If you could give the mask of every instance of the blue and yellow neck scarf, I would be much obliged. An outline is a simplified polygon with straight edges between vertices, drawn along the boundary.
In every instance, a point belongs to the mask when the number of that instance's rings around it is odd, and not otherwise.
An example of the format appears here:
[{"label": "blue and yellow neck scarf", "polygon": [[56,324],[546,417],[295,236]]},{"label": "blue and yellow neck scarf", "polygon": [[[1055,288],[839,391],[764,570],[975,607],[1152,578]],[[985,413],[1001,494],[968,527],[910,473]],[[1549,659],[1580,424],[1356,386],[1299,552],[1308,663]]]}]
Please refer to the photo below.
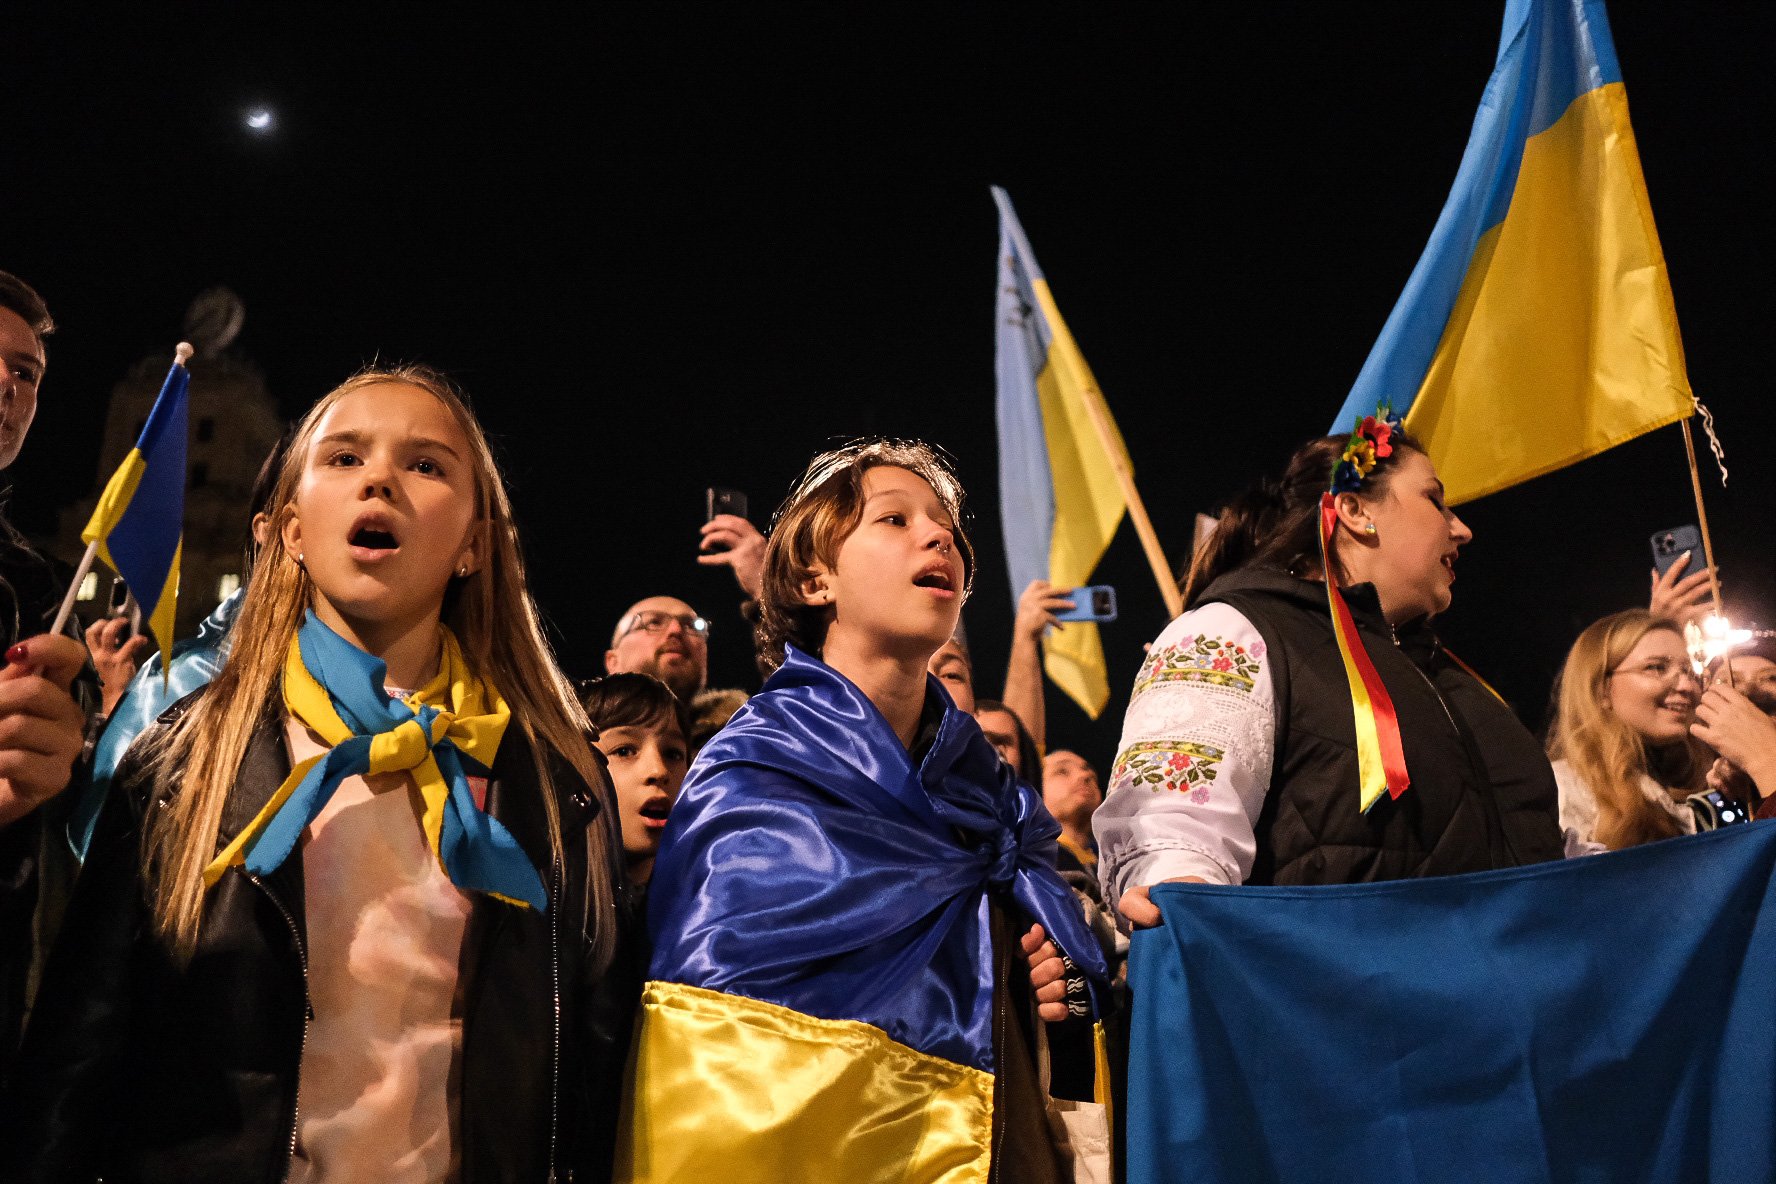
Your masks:
[{"label": "blue and yellow neck scarf", "polygon": [[344,640],[310,612],[290,645],[283,675],[283,698],[288,712],[329,744],[329,751],[298,763],[256,817],[226,846],[205,871],[205,885],[213,885],[228,867],[239,863],[255,874],[268,874],[281,865],[345,777],[406,770],[413,776],[424,806],[419,820],[428,845],[453,883],[460,889],[481,891],[512,904],[544,910],[548,900],[539,874],[512,834],[475,804],[462,761],[466,758],[489,769],[511,717],[500,692],[470,672],[452,632],[440,625],[442,662],[434,680],[400,701],[384,691],[385,663]]}]

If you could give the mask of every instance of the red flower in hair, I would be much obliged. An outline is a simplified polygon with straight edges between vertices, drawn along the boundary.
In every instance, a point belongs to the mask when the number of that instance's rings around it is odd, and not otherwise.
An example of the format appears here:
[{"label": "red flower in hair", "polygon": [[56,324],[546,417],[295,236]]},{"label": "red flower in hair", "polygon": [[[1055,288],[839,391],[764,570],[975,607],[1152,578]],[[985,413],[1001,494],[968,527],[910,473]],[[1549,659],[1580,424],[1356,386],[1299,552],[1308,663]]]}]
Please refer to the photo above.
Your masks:
[{"label": "red flower in hair", "polygon": [[1373,441],[1376,459],[1385,459],[1391,455],[1392,447],[1390,439],[1394,426],[1387,420],[1371,415],[1364,417],[1358,429],[1358,434],[1365,436]]}]

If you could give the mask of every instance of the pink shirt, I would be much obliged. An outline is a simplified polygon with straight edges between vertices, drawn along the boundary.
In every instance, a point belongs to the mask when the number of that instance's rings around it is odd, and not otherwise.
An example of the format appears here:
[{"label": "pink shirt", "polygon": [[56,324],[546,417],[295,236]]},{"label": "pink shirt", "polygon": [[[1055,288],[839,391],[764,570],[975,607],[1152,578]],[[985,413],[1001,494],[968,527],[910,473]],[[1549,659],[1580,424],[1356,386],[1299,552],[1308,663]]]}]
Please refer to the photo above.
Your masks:
[{"label": "pink shirt", "polygon": [[[303,854],[310,995],[314,1012],[300,1063],[297,1144],[289,1180],[301,1184],[375,1180],[379,1184],[429,1184],[454,1179],[457,1171],[457,1113],[461,1048],[460,961],[471,900],[451,883],[423,840],[414,783],[407,773],[345,779],[303,837]],[[293,763],[326,750],[322,740],[296,721],[286,719],[286,741]]]}]

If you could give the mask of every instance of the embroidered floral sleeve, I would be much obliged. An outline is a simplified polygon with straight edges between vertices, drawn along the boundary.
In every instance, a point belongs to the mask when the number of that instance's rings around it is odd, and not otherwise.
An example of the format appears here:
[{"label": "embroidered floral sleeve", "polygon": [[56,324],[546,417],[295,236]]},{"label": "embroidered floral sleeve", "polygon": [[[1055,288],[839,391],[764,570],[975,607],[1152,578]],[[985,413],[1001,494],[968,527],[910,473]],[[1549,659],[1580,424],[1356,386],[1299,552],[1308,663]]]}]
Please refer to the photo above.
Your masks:
[{"label": "embroidered floral sleeve", "polygon": [[1157,638],[1137,676],[1105,802],[1093,816],[1106,901],[1116,901],[1126,889],[1184,876],[1199,876],[1212,882],[1241,883],[1250,872],[1255,854],[1254,829],[1270,782],[1275,730],[1272,686],[1262,638],[1244,615],[1224,604],[1208,604],[1182,615]]}]

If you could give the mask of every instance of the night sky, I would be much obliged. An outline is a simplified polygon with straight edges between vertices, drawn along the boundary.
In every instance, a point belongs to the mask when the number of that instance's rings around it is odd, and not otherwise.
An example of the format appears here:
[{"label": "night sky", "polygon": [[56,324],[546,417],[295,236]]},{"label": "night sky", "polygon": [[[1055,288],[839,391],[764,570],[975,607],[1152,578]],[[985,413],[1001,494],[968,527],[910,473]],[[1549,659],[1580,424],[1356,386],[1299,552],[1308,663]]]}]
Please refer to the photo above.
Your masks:
[{"label": "night sky", "polygon": [[[761,525],[813,452],[866,432],[918,436],[951,450],[973,495],[971,531],[983,564],[966,618],[982,694],[998,693],[1012,612],[998,525],[993,409],[994,182],[1008,187],[1057,298],[1119,421],[1160,536],[1181,560],[1194,516],[1281,463],[1296,443],[1327,428],[1417,257],[1448,191],[1495,51],[1503,2],[1321,3],[1221,6],[586,6],[581,9],[249,6],[8,9],[0,266],[38,285],[59,320],[39,417],[12,476],[11,517],[28,532],[52,530],[55,510],[92,489],[104,398],[133,362],[171,347],[192,296],[217,283],[240,292],[248,314],[239,349],[258,363],[291,417],[367,360],[426,360],[468,387],[507,464],[537,592],[571,674],[595,674],[616,613],[643,594],[677,593],[713,619],[713,682],[754,683],[732,578],[693,563],[706,484],[744,488]],[[1776,484],[1767,456],[1772,111],[1767,66],[1776,13],[1770,5],[1612,3],[1613,29],[1696,388],[1717,414],[1733,475],[1728,491],[1709,473],[1708,499],[1731,610],[1776,626],[1766,519]],[[1645,598],[1649,533],[1694,520],[1678,429],[1669,428],[1599,458],[1463,509],[1478,538],[1464,554],[1444,637],[1540,727],[1552,672],[1585,622]],[[1105,628],[1113,706],[1096,725],[1050,690],[1051,743],[1077,745],[1104,770],[1142,645],[1164,625],[1162,605],[1132,530],[1125,525],[1097,575],[1120,590],[1122,619]],[[276,111],[271,135],[249,133],[242,114],[259,103]]]}]

